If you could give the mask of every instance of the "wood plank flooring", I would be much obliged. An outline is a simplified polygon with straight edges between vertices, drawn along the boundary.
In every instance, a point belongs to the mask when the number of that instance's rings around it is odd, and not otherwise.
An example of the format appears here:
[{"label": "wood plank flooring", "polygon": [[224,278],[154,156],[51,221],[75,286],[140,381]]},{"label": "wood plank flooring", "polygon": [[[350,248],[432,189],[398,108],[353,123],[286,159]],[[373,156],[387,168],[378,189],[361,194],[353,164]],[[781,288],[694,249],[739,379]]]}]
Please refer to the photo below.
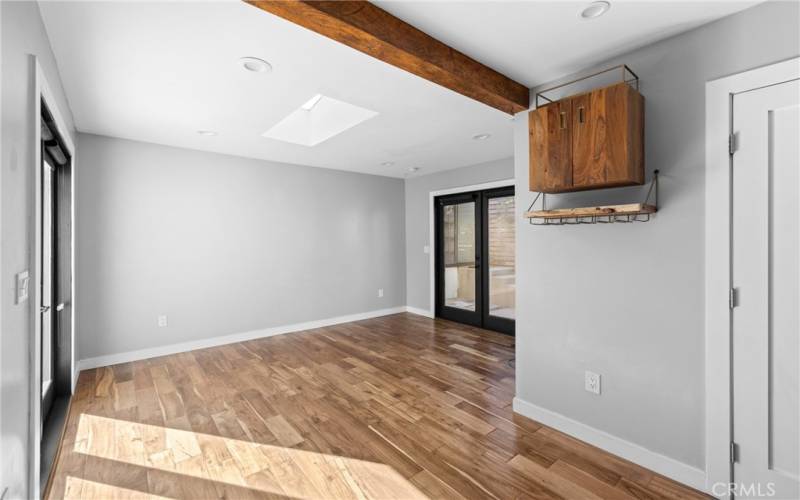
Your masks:
[{"label": "wood plank flooring", "polygon": [[341,499],[438,498],[515,499],[671,499],[704,498],[702,494],[516,414],[510,409],[514,390],[514,338],[462,325],[405,314],[385,317],[84,371],[72,402],[62,443],[46,497],[101,499],[124,498],[300,498]]}]

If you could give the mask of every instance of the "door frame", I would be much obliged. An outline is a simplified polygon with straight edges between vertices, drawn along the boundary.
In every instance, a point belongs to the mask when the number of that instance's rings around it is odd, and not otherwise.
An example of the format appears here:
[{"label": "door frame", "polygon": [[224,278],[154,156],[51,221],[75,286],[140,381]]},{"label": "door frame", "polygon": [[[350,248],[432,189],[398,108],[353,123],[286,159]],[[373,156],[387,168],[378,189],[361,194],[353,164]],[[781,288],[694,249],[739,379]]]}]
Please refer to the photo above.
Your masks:
[{"label": "door frame", "polygon": [[[477,192],[468,192],[445,195],[450,200],[444,200],[440,197],[435,198],[435,211],[436,215],[435,226],[434,261],[438,264],[435,269],[436,273],[434,280],[436,284],[435,311],[435,316],[478,327],[482,327],[483,277],[483,266],[481,262],[483,255],[483,245],[476,244],[482,240],[483,219],[482,214],[482,200]],[[441,246],[444,240],[443,223],[444,207],[448,205],[459,205],[466,203],[473,203],[474,259],[475,278],[474,283],[474,311],[447,306],[445,298],[445,277],[446,271],[443,260],[444,254]]]},{"label": "door frame", "polygon": [[[509,319],[491,315],[490,307],[491,291],[491,269],[489,243],[489,221],[488,206],[490,198],[513,196],[515,201],[515,220],[516,218],[516,186],[511,186],[483,190],[481,198],[481,204],[480,211],[482,215],[481,226],[481,245],[482,265],[480,270],[482,287],[481,296],[482,323],[484,328],[514,336],[516,332],[516,320]],[[515,233],[517,228],[516,220],[513,226]],[[516,263],[516,243],[515,245],[515,265]],[[515,269],[515,281],[516,279],[516,267]]]},{"label": "door frame", "polygon": [[[44,101],[61,135],[70,156],[71,181],[70,188],[72,192],[71,206],[69,210],[72,223],[71,245],[72,249],[70,268],[72,279],[71,290],[72,312],[70,338],[70,391],[74,392],[77,376],[75,369],[75,319],[76,315],[75,298],[75,163],[75,147],[60,109],[42,68],[36,56],[31,54],[31,62],[33,87],[31,109],[33,110],[32,131],[34,155],[32,168],[34,172],[34,229],[30,267],[33,271],[30,283],[37,284],[41,275],[41,206],[42,198],[41,103]],[[30,313],[33,330],[31,336],[29,364],[30,369],[29,408],[28,465],[29,469],[29,496],[33,498],[41,498],[40,478],[41,458],[41,415],[42,411],[41,392],[41,354],[42,348],[40,336],[41,323],[39,311],[43,302],[37,285],[32,285],[29,292],[33,297]]]},{"label": "door frame", "polygon": [[432,191],[429,192],[428,210],[429,212],[429,227],[428,246],[429,268],[428,272],[429,284],[429,307],[428,311],[414,311],[428,317],[435,318],[435,303],[436,299],[435,286],[436,282],[435,259],[436,254],[435,229],[435,198],[439,196],[496,188],[515,186],[515,180],[512,178],[482,183]]},{"label": "door frame", "polygon": [[733,158],[729,153],[729,138],[733,132],[733,95],[740,93],[800,78],[800,56],[784,61],[707,82],[705,95],[706,100],[705,231],[705,408],[706,490],[721,499],[730,499],[727,488],[733,477],[730,456],[730,444],[732,440],[732,343],[731,339],[732,315],[729,305],[729,294],[732,287],[731,231],[732,221],[732,179]]}]

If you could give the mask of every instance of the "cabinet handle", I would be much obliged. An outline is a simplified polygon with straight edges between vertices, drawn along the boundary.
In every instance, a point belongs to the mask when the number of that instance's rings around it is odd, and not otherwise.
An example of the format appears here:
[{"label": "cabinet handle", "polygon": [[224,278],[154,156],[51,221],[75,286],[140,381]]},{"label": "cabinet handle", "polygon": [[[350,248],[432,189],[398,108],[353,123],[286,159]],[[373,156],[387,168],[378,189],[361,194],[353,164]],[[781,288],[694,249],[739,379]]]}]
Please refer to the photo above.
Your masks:
[{"label": "cabinet handle", "polygon": [[567,123],[566,116],[566,112],[561,112],[560,115],[560,129],[566,129],[566,121]]},{"label": "cabinet handle", "polygon": [[585,120],[584,117],[584,107],[579,107],[578,110],[578,119],[579,123],[583,124]]}]

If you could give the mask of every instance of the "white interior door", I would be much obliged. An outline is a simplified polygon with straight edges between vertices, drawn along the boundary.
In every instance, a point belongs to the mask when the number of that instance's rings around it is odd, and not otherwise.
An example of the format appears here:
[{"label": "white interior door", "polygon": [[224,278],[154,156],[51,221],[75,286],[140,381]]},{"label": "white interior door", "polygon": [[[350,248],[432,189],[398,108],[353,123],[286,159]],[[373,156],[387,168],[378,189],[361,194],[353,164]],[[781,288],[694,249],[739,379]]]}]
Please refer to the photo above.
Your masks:
[{"label": "white interior door", "polygon": [[737,292],[737,304],[733,311],[732,335],[733,355],[733,438],[737,446],[736,460],[733,467],[734,497],[800,499],[800,318],[800,202],[800,83],[793,81],[734,95],[733,112],[737,149],[733,157],[733,180],[732,279]]}]

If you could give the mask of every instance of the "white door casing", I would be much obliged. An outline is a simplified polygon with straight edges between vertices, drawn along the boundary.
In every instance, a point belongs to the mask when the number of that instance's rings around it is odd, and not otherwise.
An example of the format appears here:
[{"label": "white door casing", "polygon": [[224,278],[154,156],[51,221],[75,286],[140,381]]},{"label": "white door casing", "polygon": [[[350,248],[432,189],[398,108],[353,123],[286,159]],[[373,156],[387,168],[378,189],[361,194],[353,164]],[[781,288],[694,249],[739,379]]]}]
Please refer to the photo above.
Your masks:
[{"label": "white door casing", "polygon": [[729,137],[733,129],[733,99],[735,95],[800,78],[800,56],[706,82],[705,116],[706,120],[705,195],[705,415],[705,453],[706,491],[721,499],[731,498],[729,488],[733,475],[730,453],[733,434],[732,421],[732,311],[729,306],[729,292],[732,285],[731,269],[732,265],[731,252],[733,157],[729,151]]},{"label": "white door casing", "polygon": [[[34,72],[31,82],[30,104],[33,114],[31,134],[35,145],[33,163],[30,167],[35,173],[34,186],[34,231],[32,244],[33,252],[30,265],[33,270],[31,284],[41,276],[41,236],[42,184],[44,180],[41,167],[42,159],[40,144],[41,144],[41,103],[45,103],[59,131],[63,132],[61,136],[72,161],[70,193],[75,193],[75,180],[77,172],[75,147],[62,114],[40,64],[35,55],[31,55],[30,59]],[[30,373],[29,400],[28,471],[28,497],[33,498],[41,498],[40,483],[41,455],[40,457],[42,401],[40,397],[42,386],[42,353],[41,336],[42,320],[40,312],[42,305],[42,297],[37,287],[33,287],[32,301],[30,314],[33,330],[30,341],[29,365]],[[74,391],[77,380],[75,357],[75,319],[78,310],[75,297],[75,279],[71,284],[72,309],[70,346],[71,356],[70,362],[72,375],[70,387]],[[75,267],[75,229],[72,230],[70,243],[73,250],[70,265],[70,276],[76,276]],[[70,218],[74,229],[75,213],[75,205],[74,200],[69,209]]]},{"label": "white door casing", "polygon": [[732,282],[736,292],[736,303],[732,311],[733,373],[733,438],[737,448],[733,469],[734,495],[738,498],[766,496],[782,499],[800,499],[800,307],[800,238],[800,85],[796,80],[733,95],[733,126],[736,148],[733,156],[732,257]]},{"label": "white door casing", "polygon": [[484,183],[457,187],[432,191],[429,192],[428,209],[429,213],[428,260],[429,302],[429,309],[426,311],[419,310],[418,312],[431,318],[435,317],[435,225],[435,220],[434,199],[439,196],[474,191],[514,186],[514,179],[505,179],[507,180],[492,181]]}]

